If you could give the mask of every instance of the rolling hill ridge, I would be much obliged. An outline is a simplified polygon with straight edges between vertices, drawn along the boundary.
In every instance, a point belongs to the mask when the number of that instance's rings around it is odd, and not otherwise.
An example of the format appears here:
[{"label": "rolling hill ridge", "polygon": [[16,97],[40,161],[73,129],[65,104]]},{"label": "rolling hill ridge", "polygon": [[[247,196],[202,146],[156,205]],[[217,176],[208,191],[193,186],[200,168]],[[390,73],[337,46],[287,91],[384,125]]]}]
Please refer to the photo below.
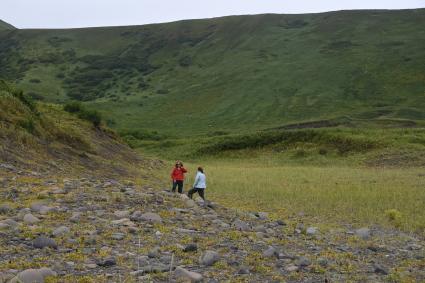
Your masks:
[{"label": "rolling hill ridge", "polygon": [[9,24],[8,23],[1,20],[0,21],[0,30],[9,30],[16,29],[15,27]]},{"label": "rolling hill ridge", "polygon": [[398,119],[425,120],[425,97],[424,60],[425,32],[417,27],[425,25],[425,9],[393,11],[343,11],[318,14],[237,16],[203,20],[194,20],[155,25],[61,30],[17,30],[0,32],[0,76],[13,81],[33,97],[53,102],[80,100],[99,109],[106,116],[109,125],[120,130],[130,129],[153,130],[178,136],[197,135],[218,131],[242,131],[278,127],[286,124],[349,117],[360,119]]}]

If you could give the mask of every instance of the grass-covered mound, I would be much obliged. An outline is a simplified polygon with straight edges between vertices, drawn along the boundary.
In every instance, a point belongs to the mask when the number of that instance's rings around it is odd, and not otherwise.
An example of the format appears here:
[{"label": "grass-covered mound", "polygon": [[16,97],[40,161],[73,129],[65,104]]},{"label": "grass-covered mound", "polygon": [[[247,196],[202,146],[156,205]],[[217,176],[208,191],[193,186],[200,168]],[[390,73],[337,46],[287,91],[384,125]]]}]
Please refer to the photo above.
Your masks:
[{"label": "grass-covered mound", "polygon": [[[125,145],[114,132],[100,125],[97,120],[93,121],[83,115],[84,120],[75,115],[70,114],[63,110],[63,106],[58,105],[35,102],[28,96],[21,91],[16,89],[4,81],[0,79],[0,138],[1,142],[0,153],[0,163],[11,165],[17,168],[32,168],[37,171],[50,170],[69,173],[70,171],[81,172],[88,169],[104,174],[121,174],[123,169],[140,163],[140,158]],[[82,113],[91,113],[90,110],[84,109]]]}]

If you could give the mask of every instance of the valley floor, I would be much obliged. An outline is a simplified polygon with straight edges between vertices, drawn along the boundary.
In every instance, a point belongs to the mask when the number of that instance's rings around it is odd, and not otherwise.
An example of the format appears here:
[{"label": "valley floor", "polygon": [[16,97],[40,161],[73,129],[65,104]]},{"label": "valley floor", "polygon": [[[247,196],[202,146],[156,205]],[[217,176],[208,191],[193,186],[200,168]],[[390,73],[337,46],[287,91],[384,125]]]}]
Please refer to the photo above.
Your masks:
[{"label": "valley floor", "polygon": [[[345,223],[355,226],[373,225],[377,224],[387,227],[425,235],[425,214],[422,209],[425,205],[425,168],[392,168],[358,167],[343,165],[338,166],[332,165],[321,166],[313,165],[286,165],[275,163],[271,159],[267,165],[265,161],[246,160],[236,159],[232,160],[207,160],[201,165],[205,168],[208,178],[208,196],[214,200],[232,207],[248,211],[263,210],[280,217],[302,214],[310,224],[328,226],[337,223]],[[189,165],[188,185],[190,187],[197,164]]]},{"label": "valley floor", "polygon": [[[29,276],[57,275],[44,278],[46,282],[185,282],[189,281],[220,282],[324,282],[420,282],[425,280],[425,241],[418,235],[371,225],[361,228],[351,224],[339,225],[326,229],[311,221],[313,213],[322,213],[323,207],[313,207],[328,198],[324,193],[329,184],[346,180],[346,171],[335,172],[336,179],[332,179],[326,168],[279,168],[233,167],[229,164],[206,165],[210,183],[208,196],[215,202],[190,201],[185,196],[175,195],[164,189],[167,184],[158,182],[153,179],[115,180],[96,177],[74,178],[15,171],[7,166],[1,167],[0,252],[0,283],[16,276],[22,281]],[[361,170],[356,173],[368,178],[360,179],[380,182],[396,173],[391,171],[374,178]],[[296,186],[290,183],[296,176],[309,192],[297,197]],[[274,209],[278,204],[289,211],[282,214],[260,212]],[[292,209],[299,211],[302,205],[296,201],[303,201],[305,215],[288,213]],[[322,179],[321,187],[317,193],[308,181],[313,182]],[[251,193],[262,186],[269,188],[261,195]],[[341,216],[351,208],[341,205]],[[49,268],[42,270],[22,271],[29,268]],[[291,188],[292,193],[286,193],[280,188]],[[418,173],[412,171],[406,180]],[[357,205],[362,206],[362,199],[357,199]],[[277,179],[286,181],[278,186]]]}]

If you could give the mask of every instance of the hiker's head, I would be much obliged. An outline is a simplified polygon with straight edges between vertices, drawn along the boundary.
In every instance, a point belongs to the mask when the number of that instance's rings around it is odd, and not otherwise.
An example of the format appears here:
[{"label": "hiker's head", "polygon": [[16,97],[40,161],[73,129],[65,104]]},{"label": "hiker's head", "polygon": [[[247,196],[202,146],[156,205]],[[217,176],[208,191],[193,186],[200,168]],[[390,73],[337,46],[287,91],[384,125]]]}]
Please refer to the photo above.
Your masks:
[{"label": "hiker's head", "polygon": [[180,161],[176,161],[175,167],[178,168],[183,166],[182,162]]},{"label": "hiker's head", "polygon": [[204,172],[203,168],[199,166],[198,169],[199,172],[204,173]]}]

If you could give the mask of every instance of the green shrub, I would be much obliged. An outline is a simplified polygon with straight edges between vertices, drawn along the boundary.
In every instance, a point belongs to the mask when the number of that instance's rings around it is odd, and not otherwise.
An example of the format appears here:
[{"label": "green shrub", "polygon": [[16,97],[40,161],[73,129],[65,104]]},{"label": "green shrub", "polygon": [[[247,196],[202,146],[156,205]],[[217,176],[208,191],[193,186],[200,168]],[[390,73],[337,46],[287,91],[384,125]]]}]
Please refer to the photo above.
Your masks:
[{"label": "green shrub", "polygon": [[101,123],[102,119],[101,115],[98,111],[94,110],[87,109],[79,102],[69,102],[71,103],[67,103],[64,107],[64,110],[70,113],[72,113],[77,114],[80,119],[86,120],[92,123],[95,127],[99,127]]},{"label": "green shrub", "polygon": [[390,222],[396,227],[400,227],[402,224],[402,213],[396,209],[390,209],[385,211],[385,215]]},{"label": "green shrub", "polygon": [[36,105],[33,99],[30,97],[26,95],[20,90],[16,90],[12,92],[13,96],[14,96],[17,98],[24,104],[32,111],[35,111],[36,109]]},{"label": "green shrub", "polygon": [[5,81],[0,79],[0,91],[4,91],[8,93],[18,99],[33,112],[36,114],[36,104],[33,99],[33,98],[23,93],[23,91],[14,88],[9,84]]},{"label": "green shrub", "polygon": [[64,110],[70,113],[76,113],[81,111],[82,110],[82,106],[80,102],[70,102],[64,105]]},{"label": "green shrub", "polygon": [[83,110],[79,112],[78,116],[81,120],[82,119],[92,122],[95,127],[99,127],[101,123],[102,119],[101,115],[98,111],[94,110],[89,110],[83,109]]},{"label": "green shrub", "polygon": [[123,137],[126,140],[134,140],[132,139],[141,140],[150,140],[159,141],[165,139],[165,136],[160,134],[156,131],[140,130],[123,130],[119,132],[119,135]]},{"label": "green shrub", "polygon": [[37,79],[31,79],[30,82],[33,83],[37,83],[35,84],[41,83],[41,80]]},{"label": "green shrub", "polygon": [[35,124],[33,119],[31,118],[29,118],[25,120],[19,122],[18,125],[24,129],[29,133],[33,134],[35,131]]}]

